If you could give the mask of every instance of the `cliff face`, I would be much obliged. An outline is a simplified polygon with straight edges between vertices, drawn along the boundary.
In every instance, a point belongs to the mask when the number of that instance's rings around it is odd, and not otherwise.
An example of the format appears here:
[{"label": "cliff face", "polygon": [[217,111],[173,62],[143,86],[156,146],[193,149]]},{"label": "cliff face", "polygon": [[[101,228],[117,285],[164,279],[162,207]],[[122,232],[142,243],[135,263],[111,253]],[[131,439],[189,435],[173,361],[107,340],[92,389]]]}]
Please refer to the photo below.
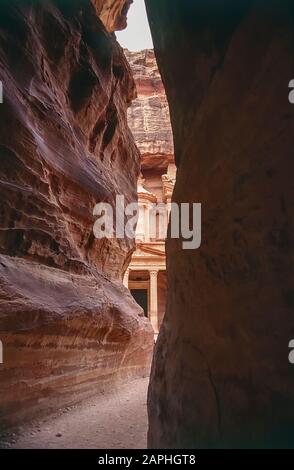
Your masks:
[{"label": "cliff face", "polygon": [[0,152],[1,156],[0,175],[0,254],[0,336],[4,351],[4,364],[0,366],[0,418],[2,426],[17,422],[36,411],[54,408],[100,390],[117,379],[147,373],[153,344],[152,328],[121,283],[124,269],[134,249],[133,241],[126,240],[95,240],[93,233],[93,210],[96,203],[104,200],[114,205],[116,194],[124,194],[127,202],[136,201],[136,185],[139,169],[139,154],[127,125],[126,112],[134,96],[134,84],[131,72],[121,48],[104,27],[90,2],[1,2],[0,78],[4,89],[4,104],[0,104]]},{"label": "cliff face", "polygon": [[294,76],[293,41],[293,2],[226,1],[218,2],[175,0],[171,8],[170,1],[146,0],[158,60],[166,88],[173,122],[178,173],[174,197],[175,202],[202,202],[202,247],[196,251],[183,251],[181,242],[169,239],[167,245],[168,279],[168,307],[157,344],[149,394],[149,446],[154,447],[200,448],[205,447],[258,447],[293,446],[294,409],[293,404],[294,382],[293,368],[288,361],[288,341],[294,337],[293,302],[293,254],[294,188],[293,184],[294,108],[288,101],[288,83]]},{"label": "cliff face", "polygon": [[142,168],[155,170],[167,167],[168,162],[173,161],[174,156],[173,139],[168,104],[163,84],[160,75],[153,50],[145,50],[138,52],[131,52],[126,50],[125,52],[132,69],[137,89],[137,98],[133,101],[131,106],[128,111],[128,121],[136,142],[141,154],[141,160]]}]

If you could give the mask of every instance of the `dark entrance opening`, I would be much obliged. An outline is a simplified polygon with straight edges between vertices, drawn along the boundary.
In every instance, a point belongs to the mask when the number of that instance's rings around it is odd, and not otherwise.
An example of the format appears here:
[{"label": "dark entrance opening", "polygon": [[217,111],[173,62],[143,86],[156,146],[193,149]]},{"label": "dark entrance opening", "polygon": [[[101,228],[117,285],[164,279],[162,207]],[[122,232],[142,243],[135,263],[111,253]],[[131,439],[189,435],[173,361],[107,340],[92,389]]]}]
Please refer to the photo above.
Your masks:
[{"label": "dark entrance opening", "polygon": [[148,293],[147,289],[133,289],[132,288],[131,293],[136,302],[143,308],[145,316],[148,318]]}]

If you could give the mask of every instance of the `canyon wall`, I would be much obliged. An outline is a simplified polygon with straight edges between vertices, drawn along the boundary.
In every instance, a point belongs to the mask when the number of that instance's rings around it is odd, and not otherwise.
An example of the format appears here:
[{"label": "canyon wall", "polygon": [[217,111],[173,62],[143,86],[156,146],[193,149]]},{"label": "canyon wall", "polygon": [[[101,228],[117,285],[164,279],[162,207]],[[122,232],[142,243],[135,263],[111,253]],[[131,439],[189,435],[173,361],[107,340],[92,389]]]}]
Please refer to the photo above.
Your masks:
[{"label": "canyon wall", "polygon": [[137,52],[132,52],[125,50],[126,57],[132,69],[137,91],[137,97],[132,103],[128,111],[128,122],[134,136],[137,145],[141,154],[141,161],[142,169],[155,171],[157,170],[166,169],[169,163],[174,161],[173,139],[168,104],[164,88],[158,68],[154,52],[153,50],[149,49]]},{"label": "canyon wall", "polygon": [[294,336],[293,233],[294,187],[293,183],[294,107],[288,103],[289,81],[294,78],[294,10],[292,1],[232,1],[146,0],[156,53],[169,101],[175,141],[175,150],[178,173],[174,197],[175,202],[202,202],[202,245],[198,251],[184,251],[180,240],[167,239],[168,280],[168,304],[164,322],[157,342],[148,401],[150,425],[149,430],[149,446],[167,448],[256,447],[293,447],[294,405],[294,369],[288,362],[289,342]]},{"label": "canyon wall", "polygon": [[[93,210],[96,203],[103,201],[114,205],[116,194],[123,194],[128,202],[137,200],[136,185],[139,172],[139,153],[127,124],[127,109],[135,95],[134,83],[129,65],[108,24],[103,25],[90,1],[70,1],[26,2],[0,2],[0,77],[4,91],[4,103],[0,105],[0,215],[0,338],[3,344],[4,363],[0,365],[0,426],[4,427],[17,423],[40,412],[52,410],[91,394],[98,393],[120,380],[148,373],[153,344],[153,331],[141,310],[121,283],[124,272],[135,246],[132,240],[97,240],[93,234]],[[115,23],[116,13],[112,12],[112,22]]]}]

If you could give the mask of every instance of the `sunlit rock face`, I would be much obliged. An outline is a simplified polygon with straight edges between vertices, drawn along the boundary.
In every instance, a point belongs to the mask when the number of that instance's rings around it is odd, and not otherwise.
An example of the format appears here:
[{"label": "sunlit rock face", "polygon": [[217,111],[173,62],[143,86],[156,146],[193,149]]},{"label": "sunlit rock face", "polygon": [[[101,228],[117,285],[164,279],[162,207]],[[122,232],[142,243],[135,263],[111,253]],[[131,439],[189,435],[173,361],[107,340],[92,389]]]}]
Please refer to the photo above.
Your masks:
[{"label": "sunlit rock face", "polygon": [[174,158],[173,139],[168,104],[164,88],[155,58],[154,51],[149,49],[137,52],[124,51],[131,66],[135,81],[137,90],[137,98],[133,101],[131,106],[128,111],[128,121],[136,142],[141,154],[141,160],[142,168],[148,170],[165,169]]},{"label": "sunlit rock face", "polygon": [[293,38],[293,2],[223,1],[202,1],[174,0],[171,5],[169,1],[146,0],[158,60],[171,108],[178,170],[174,202],[202,202],[202,247],[196,251],[183,251],[181,242],[169,239],[167,245],[168,283],[168,307],[157,344],[149,394],[149,447],[166,447],[293,447],[294,407],[294,371],[288,360],[288,341],[294,337],[293,294],[293,255],[294,187],[293,183],[294,107],[288,103],[288,83],[294,76]]},{"label": "sunlit rock face", "polygon": [[133,0],[91,0],[95,8],[98,15],[102,21],[106,28],[108,32],[120,31],[127,27],[127,14],[131,4],[133,3]]},{"label": "sunlit rock face", "polygon": [[0,57],[0,77],[4,90],[4,104],[0,104],[0,202],[0,336],[4,351],[4,364],[0,366],[0,423],[4,426],[18,422],[37,412],[53,409],[114,384],[116,380],[148,373],[153,341],[152,328],[121,283],[125,268],[134,248],[134,242],[126,239],[96,240],[93,234],[93,210],[96,203],[103,201],[113,205],[117,194],[125,195],[126,202],[136,201],[136,184],[139,172],[139,154],[127,124],[127,109],[135,95],[133,77],[122,50],[114,38],[106,31],[90,2],[1,2],[0,21],[1,34]]}]

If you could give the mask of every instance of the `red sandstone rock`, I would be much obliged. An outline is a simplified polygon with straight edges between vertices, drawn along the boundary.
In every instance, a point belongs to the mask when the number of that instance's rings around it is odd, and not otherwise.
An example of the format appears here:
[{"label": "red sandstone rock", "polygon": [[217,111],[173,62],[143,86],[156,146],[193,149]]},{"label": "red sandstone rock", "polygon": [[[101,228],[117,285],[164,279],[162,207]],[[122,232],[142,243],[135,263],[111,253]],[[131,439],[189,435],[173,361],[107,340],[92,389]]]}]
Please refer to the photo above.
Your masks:
[{"label": "red sandstone rock", "polygon": [[141,154],[141,161],[142,169],[155,171],[158,169],[166,169],[169,162],[174,161],[173,139],[168,105],[164,88],[160,75],[153,50],[145,50],[138,52],[132,52],[125,50],[126,56],[131,66],[133,72],[137,90],[137,98],[133,101],[131,106],[128,111],[128,122],[134,136],[137,145]]},{"label": "red sandstone rock", "polygon": [[4,364],[0,366],[0,414],[1,428],[14,424],[43,412],[53,411],[114,386],[122,380],[148,374],[153,335],[148,321],[144,318],[131,297],[120,283],[114,283],[100,274],[75,274],[22,259],[0,256],[1,340],[4,346]]},{"label": "red sandstone rock", "polygon": [[288,101],[288,83],[294,76],[293,36],[293,2],[275,0],[268,2],[238,2],[229,0],[217,2],[178,0],[171,1],[146,0],[158,59],[170,104],[175,138],[176,160],[179,168],[174,196],[176,202],[200,201],[203,205],[202,246],[198,251],[183,251],[180,242],[169,239],[167,245],[168,280],[169,287],[167,310],[157,344],[149,394],[149,446],[165,448],[242,447],[293,447],[294,408],[293,404],[294,384],[293,368],[288,361],[288,342],[294,335],[293,297],[294,291],[293,279],[294,187],[293,183],[294,107]]},{"label": "red sandstone rock", "polygon": [[0,105],[0,215],[0,300],[0,336],[4,349],[4,365],[0,365],[0,420],[3,426],[20,421],[36,411],[52,409],[91,393],[98,393],[106,384],[112,384],[118,379],[147,373],[153,344],[152,328],[121,283],[124,270],[134,249],[134,243],[126,240],[96,240],[93,235],[93,207],[100,201],[114,202],[116,194],[124,194],[127,201],[136,201],[136,184],[139,171],[139,154],[127,125],[126,112],[134,96],[134,84],[131,72],[122,50],[112,35],[106,31],[90,3],[53,1],[40,4],[13,2],[1,5],[0,77],[4,88],[4,104]]}]

